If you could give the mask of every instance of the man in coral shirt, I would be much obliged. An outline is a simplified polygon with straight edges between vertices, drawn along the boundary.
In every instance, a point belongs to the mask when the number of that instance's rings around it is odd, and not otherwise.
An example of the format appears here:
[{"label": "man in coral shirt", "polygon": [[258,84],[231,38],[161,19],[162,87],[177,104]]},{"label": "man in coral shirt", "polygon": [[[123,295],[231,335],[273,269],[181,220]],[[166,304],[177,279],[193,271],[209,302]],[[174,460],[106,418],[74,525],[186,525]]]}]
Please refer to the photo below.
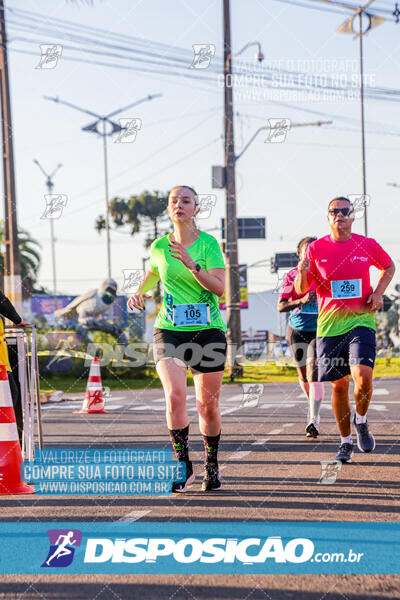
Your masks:
[{"label": "man in coral shirt", "polygon": [[[356,411],[353,420],[357,435],[357,446],[363,452],[371,452],[375,447],[375,440],[369,430],[366,416],[373,389],[373,369],[376,351],[375,327],[375,313],[382,305],[382,296],[394,275],[395,267],[390,257],[374,239],[352,233],[351,229],[354,219],[354,208],[346,197],[337,197],[328,204],[328,217],[331,233],[310,244],[306,256],[298,265],[298,275],[295,281],[296,293],[306,293],[315,281],[318,304],[317,339],[316,343],[319,381],[330,381],[332,390],[332,406],[342,441],[335,460],[350,463],[353,455],[353,445],[351,433],[351,410],[349,396],[349,374],[353,376]],[[379,282],[374,292],[370,283],[370,266],[378,268],[381,272]]]}]

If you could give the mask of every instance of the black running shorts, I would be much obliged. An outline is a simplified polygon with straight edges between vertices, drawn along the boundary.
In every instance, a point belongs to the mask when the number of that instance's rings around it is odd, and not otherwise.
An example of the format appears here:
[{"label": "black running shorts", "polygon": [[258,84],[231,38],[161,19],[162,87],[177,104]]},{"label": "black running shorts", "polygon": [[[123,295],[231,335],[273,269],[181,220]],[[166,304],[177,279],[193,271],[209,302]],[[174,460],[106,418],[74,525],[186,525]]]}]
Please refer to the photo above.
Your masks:
[{"label": "black running shorts", "polygon": [[227,351],[227,342],[225,333],[221,330],[216,328],[194,331],[177,331],[155,328],[153,339],[153,353],[155,365],[160,359],[169,357],[176,358],[180,360],[195,370],[204,373],[211,372],[224,371]]},{"label": "black running shorts", "polygon": [[311,361],[313,361],[313,374],[312,381],[318,381],[318,376],[315,358],[316,354],[316,331],[303,331],[295,329],[288,325],[286,332],[286,339],[292,356],[295,362],[297,367],[304,367]]}]

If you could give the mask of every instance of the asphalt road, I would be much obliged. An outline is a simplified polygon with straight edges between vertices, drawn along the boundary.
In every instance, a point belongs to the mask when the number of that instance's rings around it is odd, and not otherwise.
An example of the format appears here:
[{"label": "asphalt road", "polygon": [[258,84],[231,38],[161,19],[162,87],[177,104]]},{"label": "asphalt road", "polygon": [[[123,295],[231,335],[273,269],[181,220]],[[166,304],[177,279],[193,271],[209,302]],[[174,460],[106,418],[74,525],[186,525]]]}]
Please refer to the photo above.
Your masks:
[{"label": "asphalt road", "polygon": [[[321,461],[334,460],[339,440],[331,409],[328,385],[321,411],[321,437],[317,440],[307,440],[304,433],[308,405],[297,384],[266,384],[258,399],[252,399],[252,407],[245,405],[242,386],[225,386],[221,394],[222,430],[220,461],[223,489],[207,495],[201,492],[203,445],[198,427],[193,389],[188,389],[188,404],[191,421],[190,449],[197,479],[189,493],[164,497],[106,497],[0,496],[0,521],[137,521],[201,521],[209,519],[231,521],[398,521],[400,510],[399,490],[400,482],[399,454],[400,380],[382,380],[375,383],[375,391],[369,414],[369,423],[378,443],[373,454],[356,453],[352,464],[344,465],[336,474],[336,482],[329,484],[321,483]],[[225,598],[272,599],[295,598],[311,600],[400,598],[400,576],[283,576],[177,576],[41,576],[3,576],[0,585],[0,598],[44,599],[108,598],[166,598],[175,599]],[[61,403],[43,406],[43,424],[46,447],[170,448],[161,390],[113,392],[107,403],[108,414],[81,415],[73,412],[80,406],[82,395]]]}]

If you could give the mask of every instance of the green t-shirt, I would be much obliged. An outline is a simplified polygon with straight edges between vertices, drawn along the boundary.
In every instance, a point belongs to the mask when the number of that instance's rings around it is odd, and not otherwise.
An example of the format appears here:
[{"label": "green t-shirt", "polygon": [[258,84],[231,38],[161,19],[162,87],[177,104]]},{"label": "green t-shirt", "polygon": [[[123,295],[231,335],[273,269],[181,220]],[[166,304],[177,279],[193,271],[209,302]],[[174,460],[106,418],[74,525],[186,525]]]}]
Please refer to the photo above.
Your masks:
[{"label": "green t-shirt", "polygon": [[[193,331],[216,328],[226,331],[227,327],[221,317],[217,295],[202,287],[188,268],[183,265],[178,259],[171,257],[168,248],[171,233],[153,241],[151,247],[150,268],[159,275],[164,288],[164,296],[163,303],[155,323],[156,328],[180,331]],[[193,260],[199,264],[205,271],[216,268],[225,268],[223,256],[217,241],[213,236],[201,231],[199,237],[190,247],[186,248]],[[196,303],[207,303],[210,307],[210,324],[193,326],[173,326],[173,305],[186,304],[194,304]]]}]

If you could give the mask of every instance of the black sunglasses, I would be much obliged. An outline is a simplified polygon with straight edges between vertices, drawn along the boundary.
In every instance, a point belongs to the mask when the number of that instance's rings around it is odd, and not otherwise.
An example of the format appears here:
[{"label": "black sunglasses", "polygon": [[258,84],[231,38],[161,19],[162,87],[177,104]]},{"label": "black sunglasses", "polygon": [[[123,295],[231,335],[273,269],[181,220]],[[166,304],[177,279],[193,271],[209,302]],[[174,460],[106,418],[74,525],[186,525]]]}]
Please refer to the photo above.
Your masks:
[{"label": "black sunglasses", "polygon": [[338,215],[340,212],[343,216],[347,216],[353,212],[353,209],[349,207],[346,207],[342,208],[337,208],[329,209],[329,214],[334,215]]}]

